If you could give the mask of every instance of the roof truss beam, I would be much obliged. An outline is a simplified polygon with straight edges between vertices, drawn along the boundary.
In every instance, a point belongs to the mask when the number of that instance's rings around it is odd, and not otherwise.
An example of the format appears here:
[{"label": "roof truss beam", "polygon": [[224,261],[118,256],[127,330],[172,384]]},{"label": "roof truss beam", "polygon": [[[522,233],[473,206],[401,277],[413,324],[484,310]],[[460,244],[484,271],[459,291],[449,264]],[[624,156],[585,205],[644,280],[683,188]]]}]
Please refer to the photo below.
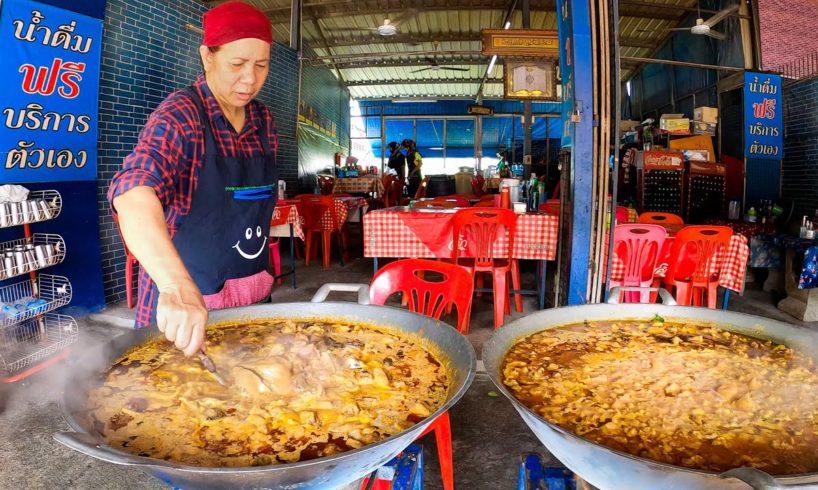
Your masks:
[{"label": "roof truss beam", "polygon": [[[493,10],[504,12],[507,8],[508,0],[462,0],[458,1],[422,0],[402,0],[398,2],[390,0],[388,9],[390,16],[400,15],[404,11],[411,8],[416,9],[421,12],[438,11]],[[379,0],[375,1],[368,0],[358,1],[333,0],[324,2],[305,2],[302,6],[306,17],[307,11],[322,18],[367,15],[387,15],[386,1]],[[289,22],[290,7],[264,10],[267,15],[273,23]],[[555,0],[531,0],[531,10],[555,10]]]},{"label": "roof truss beam", "polygon": [[[346,82],[348,87],[375,86],[404,85],[450,84],[478,84],[482,81],[482,77],[478,78],[449,78],[427,79],[406,79],[384,80],[358,80]],[[503,83],[503,78],[493,78],[487,80],[487,83]]]},{"label": "roof truss beam", "polygon": [[[426,37],[422,37],[421,35],[401,34],[385,37],[379,36],[358,36],[344,39],[340,38],[327,38],[327,42],[330,47],[339,47],[362,46],[377,44],[410,44],[414,45],[426,43],[441,42],[482,42],[481,33],[464,34],[460,33],[438,34],[430,34]],[[630,37],[620,38],[620,46],[624,47],[651,48],[655,47],[655,42],[648,39],[643,39]],[[306,42],[312,44],[321,41],[316,39],[307,39]]]}]

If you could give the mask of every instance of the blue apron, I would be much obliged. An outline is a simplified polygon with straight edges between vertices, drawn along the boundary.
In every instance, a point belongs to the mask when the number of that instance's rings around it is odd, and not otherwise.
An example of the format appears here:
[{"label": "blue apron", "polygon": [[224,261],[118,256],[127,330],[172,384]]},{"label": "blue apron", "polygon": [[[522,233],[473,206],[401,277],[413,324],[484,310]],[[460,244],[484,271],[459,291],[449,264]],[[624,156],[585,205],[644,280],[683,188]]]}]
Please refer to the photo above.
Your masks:
[{"label": "blue apron", "polygon": [[[189,214],[183,220],[172,240],[192,278],[204,296],[219,292],[227,280],[248,277],[268,269],[268,253],[267,243],[270,223],[277,198],[277,170],[275,156],[269,145],[267,122],[263,121],[259,129],[264,155],[254,157],[225,156],[220,153],[202,100],[193,88],[189,87],[186,92],[196,104],[204,132],[205,148],[204,163],[198,174],[198,183],[193,195]],[[152,319],[154,323],[159,291],[155,291]]]}]

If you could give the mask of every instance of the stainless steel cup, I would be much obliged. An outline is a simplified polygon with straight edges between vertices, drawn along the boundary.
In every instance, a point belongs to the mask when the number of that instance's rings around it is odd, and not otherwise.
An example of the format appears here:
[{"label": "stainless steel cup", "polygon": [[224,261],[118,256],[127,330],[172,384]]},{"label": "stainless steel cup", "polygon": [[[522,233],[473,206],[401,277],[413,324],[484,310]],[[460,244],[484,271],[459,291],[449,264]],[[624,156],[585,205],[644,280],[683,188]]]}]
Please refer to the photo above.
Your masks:
[{"label": "stainless steel cup", "polygon": [[47,263],[48,265],[52,265],[54,264],[56,260],[56,256],[53,244],[43,244],[47,259]]},{"label": "stainless steel cup", "polygon": [[11,214],[9,206],[9,203],[4,202],[0,204],[0,227],[5,227],[11,225]]},{"label": "stainless steel cup", "polygon": [[37,221],[37,216],[36,209],[32,205],[34,201],[27,200],[21,202],[23,215],[24,223],[29,223]]},{"label": "stainless steel cup", "polygon": [[26,271],[36,270],[38,267],[34,250],[32,249],[30,250],[28,249],[24,251],[25,262],[26,260],[25,267]]},{"label": "stainless steel cup", "polygon": [[22,209],[22,204],[19,202],[9,202],[9,209],[11,220],[11,225],[19,225],[23,223],[24,217]]},{"label": "stainless steel cup", "polygon": [[43,220],[52,219],[53,215],[51,208],[48,204],[44,199],[37,200],[37,204],[39,208]]},{"label": "stainless steel cup", "polygon": [[15,265],[13,256],[11,252],[4,254],[3,259],[3,267],[5,271],[6,277],[10,277],[15,275]]},{"label": "stainless steel cup", "polygon": [[49,258],[48,254],[46,250],[46,246],[41,244],[34,246],[35,257],[38,268],[46,268],[49,264]]},{"label": "stainless steel cup", "polygon": [[21,251],[16,250],[13,252],[14,266],[14,275],[19,275],[27,272],[25,255],[24,251],[20,250]]}]

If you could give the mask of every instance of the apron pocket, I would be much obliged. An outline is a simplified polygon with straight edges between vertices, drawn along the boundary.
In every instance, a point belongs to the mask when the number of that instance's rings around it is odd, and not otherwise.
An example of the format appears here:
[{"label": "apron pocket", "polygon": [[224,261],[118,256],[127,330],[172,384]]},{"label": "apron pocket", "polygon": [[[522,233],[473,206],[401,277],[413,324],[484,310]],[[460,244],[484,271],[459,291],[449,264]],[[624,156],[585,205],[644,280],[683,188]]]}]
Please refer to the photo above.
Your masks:
[{"label": "apron pocket", "polygon": [[270,295],[272,290],[273,278],[266,270],[264,270],[256,274],[242,278],[236,278],[227,280],[221,290],[217,293],[204,296],[205,305],[209,309],[220,309],[251,305],[257,303]]}]

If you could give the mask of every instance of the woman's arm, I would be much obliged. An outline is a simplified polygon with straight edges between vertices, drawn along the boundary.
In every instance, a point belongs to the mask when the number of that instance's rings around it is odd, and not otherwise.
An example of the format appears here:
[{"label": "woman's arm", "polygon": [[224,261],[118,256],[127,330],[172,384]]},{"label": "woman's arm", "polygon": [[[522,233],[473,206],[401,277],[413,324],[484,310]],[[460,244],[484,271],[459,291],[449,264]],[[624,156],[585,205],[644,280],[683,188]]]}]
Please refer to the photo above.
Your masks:
[{"label": "woman's arm", "polygon": [[107,196],[118,217],[123,238],[129,249],[157,285],[159,293],[156,315],[158,328],[187,355],[192,355],[202,347],[207,313],[201,293],[186,269],[171,240],[164,214],[164,208],[176,200],[180,181],[186,179],[191,169],[193,143],[183,136],[181,126],[177,122],[154,115],[142,131],[136,148],[125,160],[122,168],[113,179]]},{"label": "woman's arm", "polygon": [[204,331],[208,315],[201,292],[190,276],[169,235],[162,205],[153,188],[146,186],[136,186],[114,198],[113,204],[118,213],[120,229],[129,249],[156,284],[159,292],[156,316],[158,329],[189,357],[194,354],[201,348],[204,338]]}]

